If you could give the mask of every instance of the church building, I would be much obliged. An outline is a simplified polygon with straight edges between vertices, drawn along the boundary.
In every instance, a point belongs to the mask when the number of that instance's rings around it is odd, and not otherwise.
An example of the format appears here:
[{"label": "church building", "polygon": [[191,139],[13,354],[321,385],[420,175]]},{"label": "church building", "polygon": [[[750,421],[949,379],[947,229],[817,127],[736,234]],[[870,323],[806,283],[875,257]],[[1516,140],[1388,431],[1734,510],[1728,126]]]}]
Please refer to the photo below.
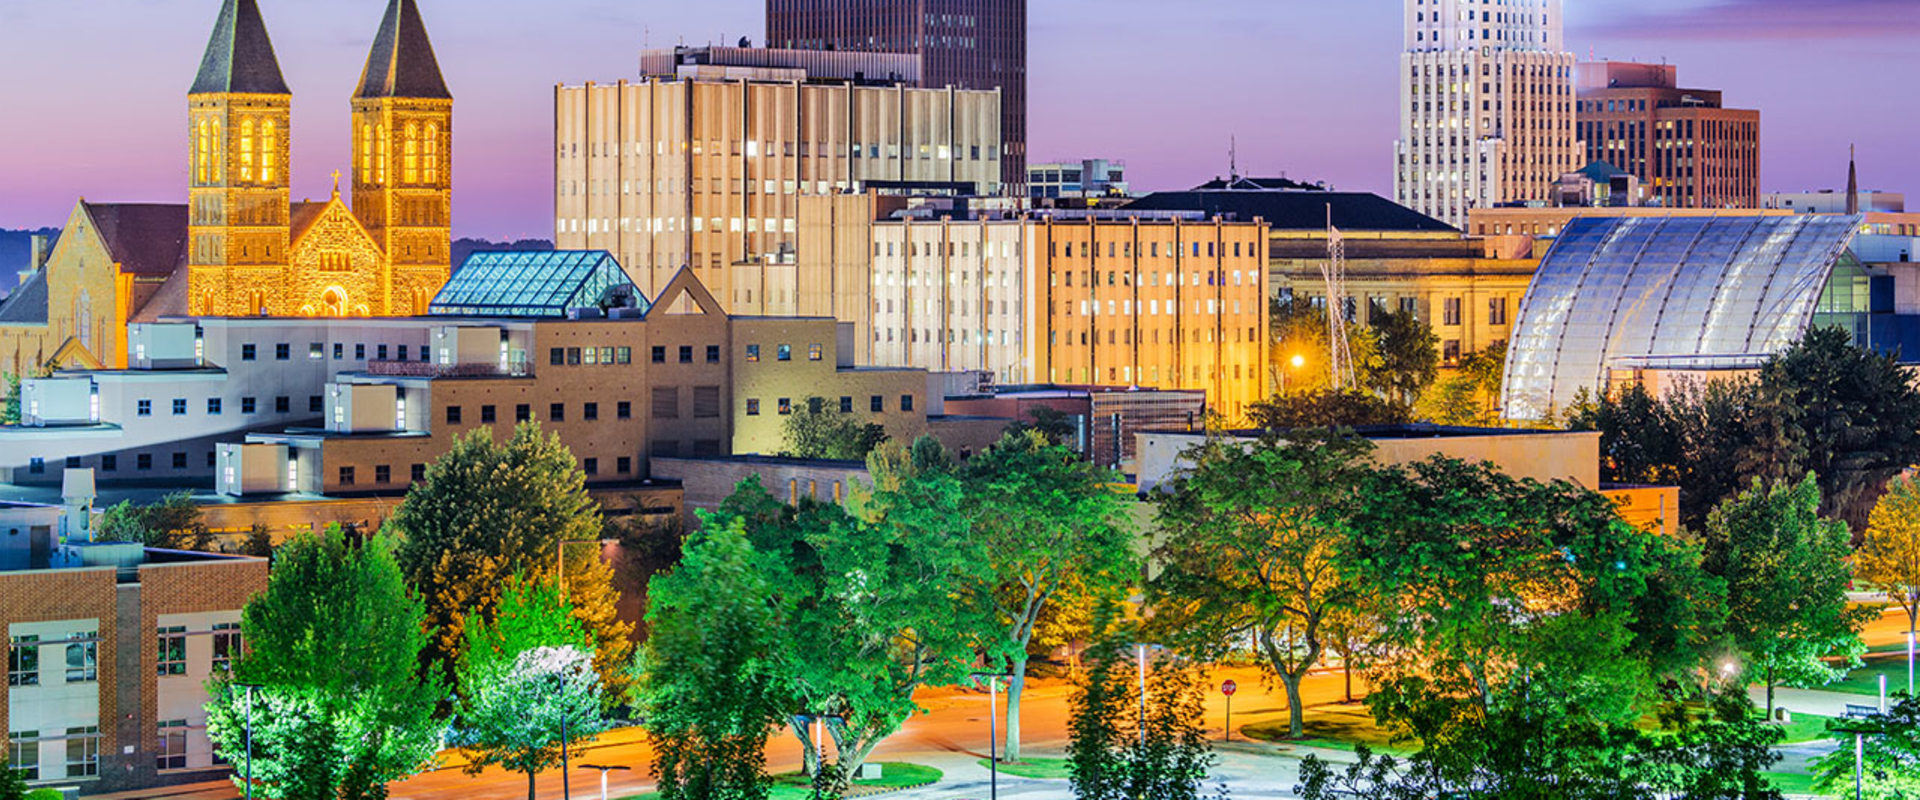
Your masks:
[{"label": "church building", "polygon": [[47,261],[0,306],[0,373],[28,375],[50,364],[115,368],[128,364],[126,324],[173,316],[369,317],[421,315],[450,273],[452,102],[415,0],[390,0],[349,108],[353,130],[350,187],[344,201],[337,170],[332,196],[324,201],[292,201],[290,193],[291,97],[256,0],[225,0],[187,98],[189,188],[187,205],[78,203]]}]

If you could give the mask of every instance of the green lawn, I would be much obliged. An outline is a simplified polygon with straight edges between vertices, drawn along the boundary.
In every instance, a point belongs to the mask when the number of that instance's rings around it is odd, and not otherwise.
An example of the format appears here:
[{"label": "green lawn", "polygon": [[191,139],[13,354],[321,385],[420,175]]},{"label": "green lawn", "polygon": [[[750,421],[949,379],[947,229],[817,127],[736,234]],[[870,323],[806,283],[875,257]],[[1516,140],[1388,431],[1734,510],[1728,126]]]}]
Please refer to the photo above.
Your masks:
[{"label": "green lawn", "polygon": [[[922,765],[896,762],[884,762],[882,779],[867,781],[856,781],[849,797],[858,797],[879,794],[893,790],[916,787],[935,783],[944,776],[939,769]],[[809,800],[811,793],[809,781],[803,773],[791,772],[773,776],[769,800]],[[658,800],[659,795],[656,791],[628,797],[624,800]]]},{"label": "green lawn", "polygon": [[1900,645],[1902,656],[1867,659],[1866,665],[1849,673],[1847,677],[1836,683],[1814,688],[1821,690],[1878,697],[1878,675],[1886,675],[1889,695],[1904,692],[1907,685],[1907,667],[1904,656],[1904,645]]},{"label": "green lawn", "polygon": [[1308,710],[1303,721],[1305,737],[1298,740],[1288,740],[1289,724],[1285,718],[1244,726],[1238,732],[1256,740],[1284,744],[1352,751],[1357,744],[1365,744],[1377,752],[1400,755],[1414,752],[1404,745],[1394,743],[1389,733],[1376,725],[1370,713],[1362,707],[1322,708]]},{"label": "green lawn", "polygon": [[1785,794],[1796,795],[1814,795],[1821,794],[1812,787],[1816,776],[1804,774],[1772,772],[1762,773],[1772,784],[1776,789]]},{"label": "green lawn", "polygon": [[[1020,762],[1003,762],[998,765],[998,771],[1003,774],[1026,778],[1049,779],[1065,779],[1069,777],[1069,762],[1063,758],[1028,758]],[[978,759],[979,766],[989,767],[988,759]]]}]

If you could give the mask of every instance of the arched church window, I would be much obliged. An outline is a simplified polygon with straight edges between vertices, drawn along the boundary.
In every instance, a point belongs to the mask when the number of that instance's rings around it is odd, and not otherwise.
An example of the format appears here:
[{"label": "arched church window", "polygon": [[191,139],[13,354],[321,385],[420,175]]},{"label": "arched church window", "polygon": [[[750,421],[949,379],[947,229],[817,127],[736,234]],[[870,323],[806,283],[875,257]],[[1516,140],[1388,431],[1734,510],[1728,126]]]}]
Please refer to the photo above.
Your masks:
[{"label": "arched church window", "polygon": [[243,121],[241,129],[240,147],[241,181],[252,181],[254,176],[255,153],[254,124],[251,118]]},{"label": "arched church window", "polygon": [[389,145],[383,125],[376,125],[374,131],[374,139],[376,143],[375,174],[374,184],[385,185],[387,180],[387,164],[389,152]]},{"label": "arched church window", "polygon": [[347,315],[348,307],[347,299],[344,290],[337,286],[327,288],[323,294],[321,311],[322,315],[330,317],[343,317]]},{"label": "arched church window", "polygon": [[425,131],[425,183],[436,184],[439,180],[439,142],[440,132],[436,124],[427,124]]},{"label": "arched church window", "polygon": [[403,182],[409,184],[417,183],[419,177],[418,168],[419,152],[418,129],[412,122],[405,127],[403,166]]},{"label": "arched church window", "polygon": [[201,119],[197,125],[196,149],[195,156],[196,180],[202,184],[210,183],[212,179],[211,166],[213,159],[211,124],[209,120]]},{"label": "arched church window", "polygon": [[361,130],[360,164],[358,181],[363,184],[371,182],[374,176],[373,158],[375,134],[372,124],[363,124]]},{"label": "arched church window", "polygon": [[261,178],[263,182],[271,184],[275,182],[276,162],[278,150],[277,131],[277,123],[272,120],[266,120],[262,126],[260,146]]},{"label": "arched church window", "polygon": [[77,298],[75,310],[75,317],[78,327],[77,336],[83,346],[91,353],[98,353],[93,348],[93,337],[94,319],[92,311],[90,295],[86,290],[82,290]]}]

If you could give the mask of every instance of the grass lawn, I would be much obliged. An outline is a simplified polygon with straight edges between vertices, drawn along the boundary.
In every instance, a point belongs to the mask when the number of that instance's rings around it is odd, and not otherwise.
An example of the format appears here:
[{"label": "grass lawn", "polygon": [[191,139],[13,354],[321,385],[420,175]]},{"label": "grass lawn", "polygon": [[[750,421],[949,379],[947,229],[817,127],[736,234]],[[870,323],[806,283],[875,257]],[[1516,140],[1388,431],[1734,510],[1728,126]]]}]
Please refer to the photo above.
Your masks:
[{"label": "grass lawn", "polygon": [[[1003,762],[998,765],[998,771],[1003,774],[1026,778],[1049,779],[1065,779],[1069,777],[1069,762],[1063,758],[1028,758],[1021,762]],[[988,759],[979,759],[978,764],[983,767],[989,767]]]},{"label": "grass lawn", "polygon": [[1767,772],[1762,774],[1776,789],[1785,794],[1802,795],[1821,794],[1812,787],[1816,776],[1804,774],[1772,772]]},{"label": "grass lawn", "polygon": [[1265,742],[1352,751],[1357,744],[1365,744],[1377,752],[1398,755],[1410,754],[1412,749],[1393,743],[1389,733],[1376,725],[1370,713],[1363,707],[1309,709],[1303,719],[1305,738],[1297,740],[1288,740],[1289,724],[1285,718],[1244,726],[1238,731],[1248,737]]},{"label": "grass lawn", "polygon": [[[938,782],[944,774],[936,768],[921,765],[896,762],[884,762],[882,779],[855,781],[849,796],[856,797],[877,794],[892,790],[916,787]],[[808,800],[811,796],[810,784],[806,776],[798,771],[773,776],[769,800]],[[625,800],[657,800],[660,794],[652,792],[630,797]]]},{"label": "grass lawn", "polygon": [[1793,713],[1791,722],[1783,726],[1786,734],[1781,744],[1790,744],[1810,742],[1829,738],[1826,728],[1827,724],[1833,718],[1812,714]]},{"label": "grass lawn", "polygon": [[1878,676],[1886,675],[1889,695],[1905,692],[1907,684],[1907,667],[1904,655],[1904,645],[1900,645],[1901,656],[1895,657],[1869,658],[1863,667],[1852,671],[1841,681],[1814,689],[1875,697],[1878,695]]}]

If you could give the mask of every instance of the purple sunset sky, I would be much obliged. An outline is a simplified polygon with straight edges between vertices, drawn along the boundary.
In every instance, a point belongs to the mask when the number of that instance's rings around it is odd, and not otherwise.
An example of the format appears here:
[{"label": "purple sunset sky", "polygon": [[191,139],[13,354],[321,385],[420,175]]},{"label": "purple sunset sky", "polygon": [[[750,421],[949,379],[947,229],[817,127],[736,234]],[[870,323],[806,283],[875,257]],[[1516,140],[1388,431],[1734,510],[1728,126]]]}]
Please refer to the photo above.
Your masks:
[{"label": "purple sunset sky", "polygon": [[[1229,137],[1238,137],[1242,172],[1327,180],[1341,188],[1389,193],[1401,3],[1392,0],[1030,0],[1031,155],[1036,160],[1106,156],[1127,160],[1136,189],[1182,188],[1225,171]],[[1920,113],[1912,80],[1920,73],[1920,0],[1568,0],[1568,47],[1581,56],[1675,62],[1686,86],[1724,89],[1729,105],[1763,110],[1763,190],[1839,188],[1849,141],[1859,145],[1863,187],[1920,193]],[[197,67],[219,0],[0,1],[0,181],[0,227],[60,225],[74,200],[183,202],[185,194],[184,93]],[[761,0],[419,0],[456,102],[456,235],[497,238],[551,235],[551,99],[553,84],[631,78],[641,46],[720,42],[764,35]],[[294,98],[294,195],[323,198],[333,170],[347,168],[347,100],[386,0],[260,0]]]}]

